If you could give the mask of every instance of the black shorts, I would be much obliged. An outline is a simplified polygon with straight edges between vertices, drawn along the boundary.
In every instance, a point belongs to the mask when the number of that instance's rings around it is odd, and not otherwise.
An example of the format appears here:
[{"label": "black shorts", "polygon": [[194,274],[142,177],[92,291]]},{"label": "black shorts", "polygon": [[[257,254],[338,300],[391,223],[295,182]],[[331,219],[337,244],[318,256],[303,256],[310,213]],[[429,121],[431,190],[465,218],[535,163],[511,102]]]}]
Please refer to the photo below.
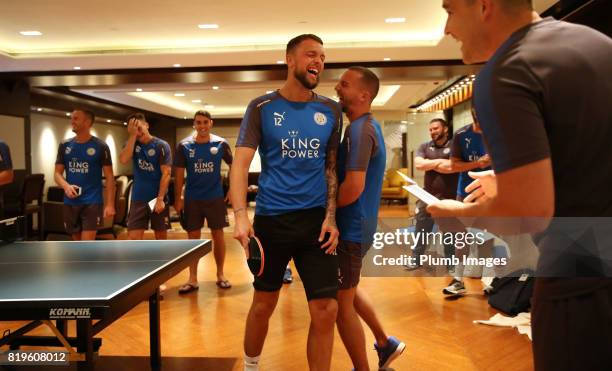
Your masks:
[{"label": "black shorts", "polygon": [[151,211],[147,201],[131,201],[127,224],[128,230],[133,230],[148,229],[150,221],[151,228],[155,231],[165,231],[170,229],[169,212],[169,207],[166,203],[165,209],[159,214]]},{"label": "black shorts", "polygon": [[260,239],[264,252],[265,259],[264,270],[261,276],[255,277],[253,285],[256,290],[271,292],[278,291],[282,285],[284,272],[289,261],[293,258],[296,268],[303,283],[308,301],[316,299],[331,298],[335,299],[337,295],[338,283],[338,261],[336,255],[325,254],[325,250],[319,247],[323,244],[317,241],[325,215],[325,208],[314,208],[272,216],[255,215],[254,223],[255,235]]},{"label": "black shorts", "polygon": [[367,253],[367,249],[364,251],[361,244],[349,241],[340,241],[337,250],[339,268],[338,275],[338,281],[339,289],[344,290],[356,287],[360,280],[360,274],[361,272],[363,259]]},{"label": "black shorts", "polygon": [[204,225],[204,221],[206,220],[207,226],[212,230],[217,230],[229,226],[229,221],[227,213],[227,209],[223,197],[211,200],[185,200],[184,207],[184,215],[185,231],[191,231],[200,230]]},{"label": "black shorts", "polygon": [[82,231],[96,231],[103,225],[103,204],[69,205],[64,204],[63,211],[64,224],[66,232],[70,234],[80,233]]},{"label": "black shorts", "polygon": [[[609,370],[612,364],[612,278],[595,279],[591,278],[536,278],[532,302],[533,306],[531,316],[532,324],[534,364],[536,371],[593,370]],[[575,290],[581,285],[585,286],[586,292],[570,293]],[[565,287],[568,295],[555,295]]]}]

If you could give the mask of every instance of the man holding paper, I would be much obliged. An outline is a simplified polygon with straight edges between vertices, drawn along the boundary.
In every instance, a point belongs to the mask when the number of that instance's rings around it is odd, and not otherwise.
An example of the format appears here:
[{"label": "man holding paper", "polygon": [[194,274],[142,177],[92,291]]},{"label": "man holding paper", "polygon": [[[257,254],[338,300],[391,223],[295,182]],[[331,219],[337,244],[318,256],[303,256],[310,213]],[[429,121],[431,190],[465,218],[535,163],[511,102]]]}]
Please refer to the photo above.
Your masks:
[{"label": "man holding paper", "polygon": [[132,159],[134,180],[128,219],[128,237],[133,240],[142,240],[146,229],[150,226],[154,231],[156,240],[167,239],[167,231],[170,227],[167,192],[170,179],[172,162],[170,145],[162,139],[152,136],[149,132],[149,125],[142,113],[136,113],[129,116],[127,129],[129,136],[128,140],[120,155],[120,162],[125,165]]}]

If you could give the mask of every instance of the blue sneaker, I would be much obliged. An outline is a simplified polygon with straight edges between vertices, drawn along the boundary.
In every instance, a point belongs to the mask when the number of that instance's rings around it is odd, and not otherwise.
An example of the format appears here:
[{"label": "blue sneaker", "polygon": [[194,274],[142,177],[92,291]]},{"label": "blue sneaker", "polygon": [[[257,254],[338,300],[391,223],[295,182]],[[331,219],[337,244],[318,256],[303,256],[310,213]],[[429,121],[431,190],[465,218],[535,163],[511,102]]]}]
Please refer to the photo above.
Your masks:
[{"label": "blue sneaker", "polygon": [[388,367],[392,361],[396,359],[400,355],[401,355],[405,348],[405,344],[396,338],[391,335],[388,339],[387,345],[383,348],[379,348],[375,342],[374,347],[378,354],[379,362],[379,369],[384,369]]},{"label": "blue sneaker", "polygon": [[283,283],[289,284],[290,283],[293,281],[291,268],[287,267],[284,274],[283,279]]}]

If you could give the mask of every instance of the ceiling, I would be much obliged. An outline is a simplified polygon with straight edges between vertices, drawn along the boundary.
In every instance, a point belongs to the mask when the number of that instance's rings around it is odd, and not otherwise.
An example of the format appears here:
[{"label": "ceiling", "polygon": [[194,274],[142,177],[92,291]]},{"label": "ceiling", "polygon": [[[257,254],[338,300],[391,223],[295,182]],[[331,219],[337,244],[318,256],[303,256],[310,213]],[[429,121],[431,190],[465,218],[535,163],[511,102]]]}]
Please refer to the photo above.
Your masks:
[{"label": "ceiling", "polygon": [[[273,0],[265,2],[238,0],[215,1],[189,0],[162,1],[88,0],[30,0],[26,1],[2,1],[0,17],[0,70],[18,73],[33,71],[60,71],[85,73],[97,70],[170,68],[178,73],[191,68],[238,66],[273,65],[283,60],[286,42],[295,35],[314,32],[325,41],[327,63],[383,62],[385,58],[395,61],[436,61],[460,59],[459,44],[442,34],[446,16],[439,1],[405,0],[387,0],[380,2],[357,0],[350,2],[314,0],[303,2]],[[240,117],[250,99],[281,86],[283,80],[259,80],[239,82],[219,80],[212,83],[192,82],[174,82],[161,78],[135,83],[100,84],[99,79],[81,79],[74,83],[62,84],[76,91],[108,100],[181,118],[208,104],[213,115],[223,117]],[[402,110],[423,97],[449,76],[446,72],[430,75],[413,76],[401,80],[383,79],[383,86],[400,85],[397,90],[378,110]],[[333,97],[334,79],[323,80],[318,92]],[[555,0],[535,0],[536,9],[541,12],[554,4]],[[41,31],[41,36],[22,36],[20,31]],[[404,23],[386,23],[386,18],[406,18]],[[218,24],[218,29],[200,29],[200,24]],[[185,93],[185,97],[174,97],[178,92]],[[202,103],[192,103],[199,98]]]}]

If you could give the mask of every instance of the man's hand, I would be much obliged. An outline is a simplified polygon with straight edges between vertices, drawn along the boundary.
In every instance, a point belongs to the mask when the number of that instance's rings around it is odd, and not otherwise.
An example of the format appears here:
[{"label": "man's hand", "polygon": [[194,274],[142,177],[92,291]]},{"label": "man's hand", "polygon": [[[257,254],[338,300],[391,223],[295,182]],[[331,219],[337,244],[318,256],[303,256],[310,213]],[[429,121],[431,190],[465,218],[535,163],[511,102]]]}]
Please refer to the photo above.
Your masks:
[{"label": "man's hand", "polygon": [[104,209],[103,216],[105,218],[109,217],[113,217],[115,214],[116,213],[115,208],[113,205],[109,204],[110,205],[106,205]]},{"label": "man's hand", "polygon": [[489,155],[487,154],[483,155],[485,156],[480,157],[477,161],[479,168],[483,169],[489,167],[491,164],[491,159]]},{"label": "man's hand", "polygon": [[77,186],[68,184],[63,188],[65,193],[65,194],[69,199],[73,199],[78,197],[79,196],[75,187]]},{"label": "man's hand", "polygon": [[338,242],[339,232],[335,222],[335,218],[327,216],[322,225],[320,234],[319,238],[319,242],[323,242],[326,233],[329,233],[329,237],[327,241],[321,246],[321,249],[326,249],[325,254],[333,254],[337,248]]},{"label": "man's hand", "polygon": [[133,118],[129,120],[127,127],[128,134],[131,136],[136,136],[138,133],[139,120]]},{"label": "man's hand", "polygon": [[176,196],[174,206],[175,209],[177,214],[180,214],[184,207],[184,202],[182,198]]},{"label": "man's hand", "polygon": [[160,214],[165,208],[165,203],[163,200],[163,198],[157,198],[156,204],[155,204],[154,208],[154,212],[158,214]]},{"label": "man's hand", "polygon": [[254,236],[254,231],[252,226],[248,218],[246,209],[239,210],[238,213],[235,213],[234,239],[238,240],[243,247],[244,248],[247,259],[249,258],[248,245],[250,237]]},{"label": "man's hand", "polygon": [[478,172],[470,172],[467,174],[475,180],[466,187],[466,192],[470,193],[464,200],[465,203],[474,202],[483,202],[495,197],[497,194],[497,183],[494,171],[489,169],[488,171]]}]

